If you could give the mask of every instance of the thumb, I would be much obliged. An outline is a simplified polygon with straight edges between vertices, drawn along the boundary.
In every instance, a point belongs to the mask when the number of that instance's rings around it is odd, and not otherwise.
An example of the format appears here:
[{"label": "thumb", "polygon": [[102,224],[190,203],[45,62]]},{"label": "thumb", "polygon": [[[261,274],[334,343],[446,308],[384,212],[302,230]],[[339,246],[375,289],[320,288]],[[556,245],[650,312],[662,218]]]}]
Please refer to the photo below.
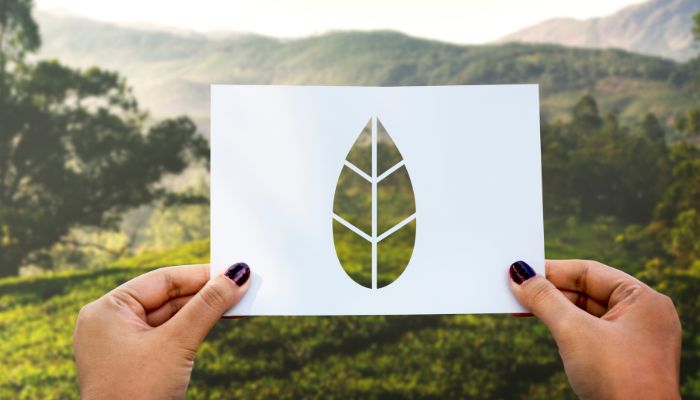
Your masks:
[{"label": "thumb", "polygon": [[576,323],[578,319],[582,317],[581,310],[565,297],[550,281],[539,275],[524,261],[517,261],[510,266],[510,281],[512,291],[520,303],[545,324],[558,343],[569,330],[565,327],[570,327],[572,323]]},{"label": "thumb", "polygon": [[223,314],[240,300],[247,290],[250,273],[250,269],[246,263],[236,263],[227,269],[225,273],[218,275],[207,282],[187,304],[168,321],[169,329],[190,349],[195,351],[218,320],[220,320]]}]

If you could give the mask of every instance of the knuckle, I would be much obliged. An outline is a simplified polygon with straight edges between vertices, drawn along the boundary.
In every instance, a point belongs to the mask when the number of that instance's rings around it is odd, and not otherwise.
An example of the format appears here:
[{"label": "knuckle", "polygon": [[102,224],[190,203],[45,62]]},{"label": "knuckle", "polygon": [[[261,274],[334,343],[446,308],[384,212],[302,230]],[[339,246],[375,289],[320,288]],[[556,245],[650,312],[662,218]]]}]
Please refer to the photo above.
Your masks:
[{"label": "knuckle", "polygon": [[228,293],[218,285],[214,284],[209,285],[205,286],[201,293],[202,299],[205,304],[211,308],[216,310],[220,310],[228,304]]},{"label": "knuckle", "polygon": [[667,295],[657,292],[657,301],[659,313],[663,316],[662,320],[665,321],[665,325],[669,332],[673,332],[675,334],[680,335],[682,328],[680,319],[672,298]]},{"label": "knuckle", "polygon": [[546,303],[551,298],[553,289],[546,281],[542,280],[536,280],[538,281],[533,281],[528,289],[527,303],[526,305],[528,309],[536,309],[541,307],[541,305]]},{"label": "knuckle", "polygon": [[101,309],[100,300],[96,300],[81,307],[76,317],[73,329],[76,334],[80,332],[93,331],[100,326],[99,318],[104,318]]},{"label": "knuckle", "polygon": [[640,282],[635,280],[627,284],[623,285],[623,289],[627,296],[635,295],[640,294],[646,293],[649,289],[647,286]]},{"label": "knuckle", "polygon": [[585,263],[583,268],[581,268],[575,279],[574,283],[577,290],[582,293],[587,293],[587,286],[588,274],[591,266]]},{"label": "knuckle", "polygon": [[175,301],[170,301],[169,303],[168,301],[169,311],[170,312],[172,316],[173,315],[178,312],[184,303],[179,303]]},{"label": "knuckle", "polygon": [[599,261],[590,259],[582,259],[578,261],[582,264],[580,265],[584,266],[586,268],[598,268],[602,267],[607,268],[611,268],[611,267]]},{"label": "knuckle", "polygon": [[644,298],[643,294],[648,293],[648,289],[645,285],[640,282],[635,280],[621,282],[613,292],[611,295],[611,298],[616,298],[618,303],[627,300],[627,302],[633,302]]},{"label": "knuckle", "polygon": [[678,317],[677,311],[674,303],[672,298],[668,295],[657,292],[657,302],[660,308],[664,313],[677,319]]},{"label": "knuckle", "polygon": [[161,268],[162,275],[164,282],[165,286],[167,289],[167,294],[169,298],[176,298],[182,295],[182,291],[180,286],[178,285],[176,280],[172,274],[165,268]]},{"label": "knuckle", "polygon": [[93,319],[94,319],[96,306],[95,302],[91,302],[81,307],[78,313],[77,320],[78,323],[84,323]]},{"label": "knuckle", "polygon": [[660,297],[660,302],[670,311],[671,309],[674,313],[676,311],[674,303],[672,298],[669,296],[665,294],[659,293]]},{"label": "knuckle", "polygon": [[611,268],[611,267],[599,261],[595,260],[585,260],[589,265],[590,266],[594,266],[600,268]]}]

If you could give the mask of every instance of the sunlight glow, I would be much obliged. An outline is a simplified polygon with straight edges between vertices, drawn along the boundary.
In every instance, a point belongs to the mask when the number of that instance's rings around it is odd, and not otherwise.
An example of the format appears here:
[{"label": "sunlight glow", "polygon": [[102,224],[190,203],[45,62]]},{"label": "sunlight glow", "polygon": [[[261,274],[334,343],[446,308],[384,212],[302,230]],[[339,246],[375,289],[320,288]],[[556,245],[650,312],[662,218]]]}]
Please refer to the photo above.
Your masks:
[{"label": "sunlight glow", "polygon": [[103,21],[177,28],[202,32],[222,30],[259,33],[279,37],[296,37],[322,33],[331,30],[363,30],[386,29],[397,30],[416,36],[460,43],[482,43],[494,40],[517,30],[553,17],[571,17],[580,19],[608,15],[627,5],[640,2],[633,0],[528,0],[433,0],[429,1],[371,0],[336,1],[320,0],[240,0],[236,1],[214,0],[183,1],[171,0],[124,0],[116,1],[94,0],[35,0],[39,10],[56,10]]}]

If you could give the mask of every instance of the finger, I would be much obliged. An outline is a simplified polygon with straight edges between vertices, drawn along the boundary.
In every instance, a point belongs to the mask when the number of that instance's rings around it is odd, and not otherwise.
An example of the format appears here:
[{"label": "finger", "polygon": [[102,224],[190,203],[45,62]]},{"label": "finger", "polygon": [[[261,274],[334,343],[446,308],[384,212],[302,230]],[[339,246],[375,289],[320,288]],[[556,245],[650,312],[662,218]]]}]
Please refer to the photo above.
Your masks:
[{"label": "finger", "polygon": [[204,286],[209,279],[209,264],[200,264],[198,265],[188,265],[160,268],[149,272],[133,279],[123,284],[115,290],[120,291],[135,299],[144,309],[147,312],[158,309],[171,299],[194,294]]},{"label": "finger", "polygon": [[151,326],[155,327],[159,326],[168,320],[180,310],[194,295],[188,295],[175,298],[168,301],[159,308],[146,315],[146,322]]},{"label": "finger", "polygon": [[179,312],[163,325],[168,327],[178,339],[192,350],[196,350],[211,329],[227,310],[237,303],[247,290],[249,283],[250,269],[243,263],[238,263],[229,268],[225,274],[218,275],[207,283]]},{"label": "finger", "polygon": [[619,270],[607,266],[599,262],[586,260],[546,260],[546,276],[558,289],[582,293],[591,298],[603,306],[609,303],[611,294],[623,283],[638,282],[635,278]]},{"label": "finger", "polygon": [[511,288],[520,303],[542,321],[552,333],[556,340],[566,334],[566,328],[577,322],[584,314],[560,291],[549,281],[543,277],[536,274],[534,270],[524,262],[519,261],[510,266]]},{"label": "finger", "polygon": [[566,296],[568,300],[581,309],[597,317],[600,317],[606,313],[608,308],[604,305],[602,305],[597,302],[583,293],[564,290],[560,291]]}]

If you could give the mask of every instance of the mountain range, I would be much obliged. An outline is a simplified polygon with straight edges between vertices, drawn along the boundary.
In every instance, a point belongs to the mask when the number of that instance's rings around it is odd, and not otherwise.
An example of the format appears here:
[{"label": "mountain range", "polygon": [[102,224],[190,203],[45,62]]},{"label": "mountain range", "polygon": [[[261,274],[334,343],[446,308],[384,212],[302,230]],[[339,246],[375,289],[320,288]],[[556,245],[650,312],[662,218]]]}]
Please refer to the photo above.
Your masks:
[{"label": "mountain range", "polygon": [[597,48],[619,48],[634,52],[660,56],[681,61],[685,61],[697,55],[698,49],[694,42],[691,32],[693,15],[700,11],[700,0],[653,0],[629,6],[609,16],[582,20],[567,18],[554,18],[518,31],[502,38],[499,42],[551,43],[568,46]]},{"label": "mountain range", "polygon": [[671,60],[614,49],[589,49],[537,44],[505,43],[490,45],[459,45],[411,37],[401,33],[388,31],[352,32],[332,32],[300,39],[281,39],[249,34],[220,34],[212,35],[157,30],[122,26],[66,15],[36,12],[43,42],[38,58],[54,58],[80,69],[95,65],[120,72],[127,78],[141,104],[157,117],[187,114],[196,121],[204,133],[208,133],[209,85],[213,83],[253,84],[376,85],[383,86],[416,85],[539,83],[543,116],[554,118],[564,117],[581,94],[592,94],[598,99],[603,110],[615,112],[623,119],[637,119],[646,112],[654,112],[666,121],[694,100],[694,78],[698,69],[693,63],[678,63]]}]

